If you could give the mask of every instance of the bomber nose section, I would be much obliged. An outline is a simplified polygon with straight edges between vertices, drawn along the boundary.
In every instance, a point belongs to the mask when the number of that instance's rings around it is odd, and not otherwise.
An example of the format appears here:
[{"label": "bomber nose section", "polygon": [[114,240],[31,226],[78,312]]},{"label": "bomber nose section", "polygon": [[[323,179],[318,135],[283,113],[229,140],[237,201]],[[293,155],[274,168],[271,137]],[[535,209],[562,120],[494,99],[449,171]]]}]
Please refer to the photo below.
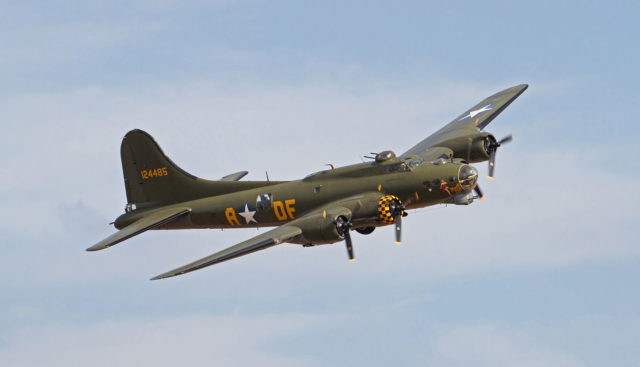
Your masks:
[{"label": "bomber nose section", "polygon": [[466,191],[474,189],[476,186],[478,178],[478,172],[473,166],[466,164],[461,167],[459,171],[459,182],[462,189]]}]

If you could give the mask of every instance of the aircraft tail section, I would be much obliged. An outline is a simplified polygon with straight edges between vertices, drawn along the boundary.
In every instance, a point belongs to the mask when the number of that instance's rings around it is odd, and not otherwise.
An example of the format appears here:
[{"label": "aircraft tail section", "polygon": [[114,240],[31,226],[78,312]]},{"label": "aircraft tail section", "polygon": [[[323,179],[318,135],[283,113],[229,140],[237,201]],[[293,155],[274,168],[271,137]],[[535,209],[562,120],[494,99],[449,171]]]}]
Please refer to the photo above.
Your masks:
[{"label": "aircraft tail section", "polygon": [[150,135],[142,130],[136,129],[128,132],[123,139],[121,146],[121,156],[127,200],[128,204],[140,207],[150,207],[192,200],[204,197],[224,194],[272,184],[276,182],[262,182],[211,181],[202,179],[190,174],[182,169],[166,156],[160,147]]},{"label": "aircraft tail section", "polygon": [[129,204],[137,204],[151,202],[171,201],[177,187],[187,185],[196,178],[187,173],[172,162],[164,153],[152,137],[142,130],[133,130],[125,135],[121,145],[121,155],[127,200]]}]

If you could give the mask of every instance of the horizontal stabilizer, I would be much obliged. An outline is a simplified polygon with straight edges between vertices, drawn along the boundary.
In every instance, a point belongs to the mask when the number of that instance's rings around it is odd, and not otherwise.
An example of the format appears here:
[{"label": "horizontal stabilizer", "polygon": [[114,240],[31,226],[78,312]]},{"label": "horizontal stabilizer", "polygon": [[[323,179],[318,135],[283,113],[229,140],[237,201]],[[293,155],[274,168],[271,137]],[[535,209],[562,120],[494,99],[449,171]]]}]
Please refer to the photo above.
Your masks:
[{"label": "horizontal stabilizer", "polygon": [[190,212],[191,209],[184,207],[175,207],[173,208],[159,209],[146,214],[140,219],[87,249],[87,251],[95,251],[105,249],[125,240],[148,230],[162,225],[172,221]]},{"label": "horizontal stabilizer", "polygon": [[150,280],[156,280],[180,275],[241,256],[271,247],[280,243],[288,241],[302,233],[301,229],[295,226],[289,225],[286,225],[276,228],[254,237],[248,240],[181,267],[159,275]]},{"label": "horizontal stabilizer", "polygon": [[225,176],[220,179],[219,181],[238,181],[242,178],[248,174],[248,171],[238,171],[240,172],[233,173]]}]

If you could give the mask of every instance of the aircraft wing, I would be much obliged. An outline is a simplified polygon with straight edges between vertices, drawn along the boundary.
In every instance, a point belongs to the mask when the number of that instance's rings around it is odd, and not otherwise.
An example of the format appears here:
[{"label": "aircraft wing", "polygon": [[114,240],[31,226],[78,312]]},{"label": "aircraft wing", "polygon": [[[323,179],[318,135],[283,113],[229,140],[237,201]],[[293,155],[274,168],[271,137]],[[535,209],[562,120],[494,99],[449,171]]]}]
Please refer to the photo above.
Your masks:
[{"label": "aircraft wing", "polygon": [[233,246],[181,267],[161,274],[150,280],[156,280],[180,275],[228,260],[262,250],[292,239],[298,235],[302,234],[302,230],[298,227],[293,225],[286,224],[266,232]]},{"label": "aircraft wing", "polygon": [[134,236],[153,228],[160,226],[178,218],[190,212],[191,208],[181,207],[168,208],[159,209],[146,214],[140,219],[115,233],[87,249],[87,251],[95,251],[105,249]]},{"label": "aircraft wing", "polygon": [[439,146],[448,140],[473,134],[483,129],[519,96],[527,89],[528,84],[521,84],[501,91],[483,100],[459,116],[448,124],[407,151],[400,157],[407,157],[417,155],[421,155],[433,147]]}]

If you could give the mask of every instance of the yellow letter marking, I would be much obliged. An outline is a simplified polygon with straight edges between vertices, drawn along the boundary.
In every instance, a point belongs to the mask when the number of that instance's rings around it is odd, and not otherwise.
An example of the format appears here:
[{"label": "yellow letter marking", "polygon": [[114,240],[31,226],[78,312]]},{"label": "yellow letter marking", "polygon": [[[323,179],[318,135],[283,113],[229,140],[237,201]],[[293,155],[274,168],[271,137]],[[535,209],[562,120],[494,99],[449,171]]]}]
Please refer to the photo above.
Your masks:
[{"label": "yellow letter marking", "polygon": [[293,213],[295,212],[295,208],[293,208],[293,205],[295,205],[295,199],[288,199],[290,200],[285,200],[285,204],[287,213],[290,219],[294,219],[294,217]]},{"label": "yellow letter marking", "polygon": [[282,201],[274,201],[273,204],[274,212],[276,217],[279,221],[283,221],[287,219],[287,215],[283,204]]},{"label": "yellow letter marking", "polygon": [[231,226],[238,226],[241,224],[240,223],[237,218],[235,210],[232,208],[227,208],[225,211],[225,215],[228,222]]}]

